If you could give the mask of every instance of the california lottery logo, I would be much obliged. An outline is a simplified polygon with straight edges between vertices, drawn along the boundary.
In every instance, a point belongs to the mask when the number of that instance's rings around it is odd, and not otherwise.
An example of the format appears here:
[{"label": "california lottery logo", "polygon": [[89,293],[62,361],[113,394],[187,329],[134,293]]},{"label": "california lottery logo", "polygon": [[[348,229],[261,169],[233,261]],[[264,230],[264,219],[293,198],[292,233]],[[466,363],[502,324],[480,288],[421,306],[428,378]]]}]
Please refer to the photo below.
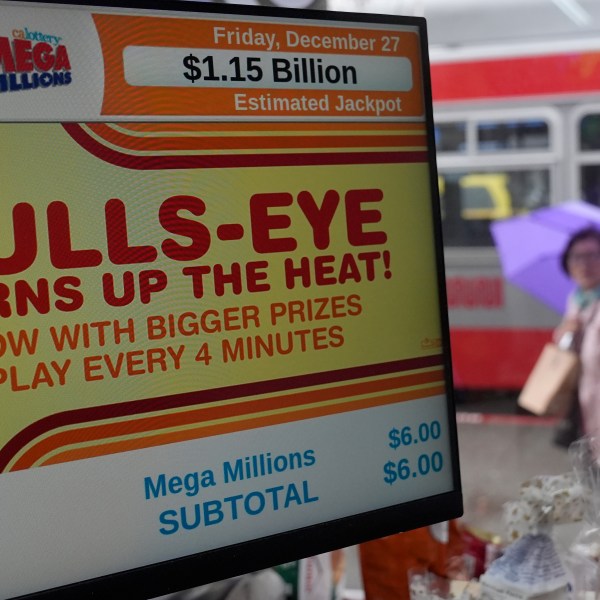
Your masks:
[{"label": "california lottery logo", "polygon": [[62,38],[56,35],[25,28],[12,30],[12,37],[0,37],[0,93],[21,91],[55,87],[69,85],[72,81],[71,64],[66,46],[61,44]]}]

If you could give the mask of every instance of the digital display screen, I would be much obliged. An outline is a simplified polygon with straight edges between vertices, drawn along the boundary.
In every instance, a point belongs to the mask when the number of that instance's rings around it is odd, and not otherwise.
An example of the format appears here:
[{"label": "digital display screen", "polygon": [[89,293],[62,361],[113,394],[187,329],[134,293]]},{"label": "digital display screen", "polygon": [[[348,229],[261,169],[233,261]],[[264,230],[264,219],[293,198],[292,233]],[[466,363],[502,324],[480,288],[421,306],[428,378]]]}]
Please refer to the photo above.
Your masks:
[{"label": "digital display screen", "polygon": [[458,516],[462,508],[450,366],[425,25],[424,19],[170,2],[150,7],[0,2],[0,505],[0,597],[83,598],[149,597]]}]

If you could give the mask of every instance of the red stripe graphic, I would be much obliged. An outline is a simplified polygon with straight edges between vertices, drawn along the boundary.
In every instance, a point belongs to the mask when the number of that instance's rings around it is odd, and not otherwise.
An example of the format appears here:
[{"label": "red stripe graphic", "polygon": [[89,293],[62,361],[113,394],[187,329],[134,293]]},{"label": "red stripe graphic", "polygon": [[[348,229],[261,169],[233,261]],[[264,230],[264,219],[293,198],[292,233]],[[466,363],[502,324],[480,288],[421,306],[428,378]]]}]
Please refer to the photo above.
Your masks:
[{"label": "red stripe graphic", "polygon": [[63,123],[64,129],[80,146],[94,156],[110,164],[134,170],[155,170],[211,168],[256,167],[332,165],[353,164],[378,164],[427,163],[429,154],[425,151],[324,152],[257,154],[236,154],[149,156],[139,156],[126,154],[105,146],[97,141],[79,123]]},{"label": "red stripe graphic", "polygon": [[0,473],[4,470],[16,454],[34,439],[54,429],[65,426],[121,417],[203,404],[218,401],[245,397],[344,381],[442,365],[444,355],[435,355],[358,367],[348,368],[338,370],[230,386],[175,395],[72,410],[50,415],[31,424],[14,436],[0,451]]}]

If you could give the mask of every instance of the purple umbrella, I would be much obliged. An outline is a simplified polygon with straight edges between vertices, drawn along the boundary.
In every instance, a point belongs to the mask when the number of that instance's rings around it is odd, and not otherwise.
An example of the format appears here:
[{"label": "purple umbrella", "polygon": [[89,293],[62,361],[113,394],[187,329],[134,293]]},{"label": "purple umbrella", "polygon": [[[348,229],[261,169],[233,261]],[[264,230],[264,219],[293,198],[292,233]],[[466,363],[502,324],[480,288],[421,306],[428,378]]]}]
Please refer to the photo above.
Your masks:
[{"label": "purple umbrella", "polygon": [[564,312],[567,296],[574,287],[573,283],[565,274],[560,265],[560,257],[571,235],[581,229],[591,226],[600,229],[600,208],[581,201],[571,201],[554,206],[538,209],[526,215],[495,222],[491,225],[492,234],[499,254],[504,276],[507,280],[561,314]]}]

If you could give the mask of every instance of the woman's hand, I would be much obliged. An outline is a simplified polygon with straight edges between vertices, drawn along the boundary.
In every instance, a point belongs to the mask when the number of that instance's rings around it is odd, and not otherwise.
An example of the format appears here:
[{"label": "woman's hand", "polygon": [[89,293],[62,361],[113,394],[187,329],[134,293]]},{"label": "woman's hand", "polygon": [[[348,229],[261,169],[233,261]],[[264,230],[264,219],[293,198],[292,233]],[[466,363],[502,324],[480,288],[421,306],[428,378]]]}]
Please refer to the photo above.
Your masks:
[{"label": "woman's hand", "polygon": [[553,340],[556,344],[560,344],[562,339],[567,335],[572,340],[575,335],[579,330],[580,326],[579,320],[575,317],[570,317],[564,319],[554,331],[553,334]]}]

